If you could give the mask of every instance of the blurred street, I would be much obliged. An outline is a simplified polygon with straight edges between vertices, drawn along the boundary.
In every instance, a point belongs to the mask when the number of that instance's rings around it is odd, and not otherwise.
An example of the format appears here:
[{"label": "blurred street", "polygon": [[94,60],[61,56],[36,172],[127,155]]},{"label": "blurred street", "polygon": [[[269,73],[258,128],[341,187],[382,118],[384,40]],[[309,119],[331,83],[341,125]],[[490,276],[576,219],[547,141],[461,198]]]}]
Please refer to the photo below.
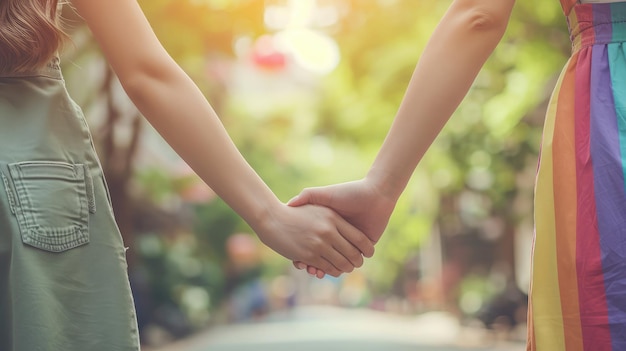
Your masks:
[{"label": "blurred street", "polygon": [[524,351],[526,346],[521,342],[495,341],[494,337],[488,337],[485,331],[479,328],[461,327],[455,318],[443,312],[434,312],[412,317],[399,316],[368,310],[345,309],[323,306],[297,308],[287,313],[274,314],[257,322],[216,327],[207,332],[183,341],[175,343],[163,348],[147,350],[152,351],[284,351],[290,350],[307,351],[319,350],[330,351],[348,350],[371,351],[377,350],[402,351],[461,351],[465,350],[486,351]]}]

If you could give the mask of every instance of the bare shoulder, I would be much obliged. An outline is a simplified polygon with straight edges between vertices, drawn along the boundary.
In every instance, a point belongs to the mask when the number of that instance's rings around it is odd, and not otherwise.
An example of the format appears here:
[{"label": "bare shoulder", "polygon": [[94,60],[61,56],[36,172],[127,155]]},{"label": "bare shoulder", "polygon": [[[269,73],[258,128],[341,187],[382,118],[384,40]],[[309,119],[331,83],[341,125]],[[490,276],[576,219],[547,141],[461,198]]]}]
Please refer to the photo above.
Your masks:
[{"label": "bare shoulder", "polygon": [[113,69],[121,79],[147,67],[153,66],[172,65],[171,59],[162,46],[153,31],[141,8],[136,0],[71,0],[71,3],[80,16],[84,19]]}]

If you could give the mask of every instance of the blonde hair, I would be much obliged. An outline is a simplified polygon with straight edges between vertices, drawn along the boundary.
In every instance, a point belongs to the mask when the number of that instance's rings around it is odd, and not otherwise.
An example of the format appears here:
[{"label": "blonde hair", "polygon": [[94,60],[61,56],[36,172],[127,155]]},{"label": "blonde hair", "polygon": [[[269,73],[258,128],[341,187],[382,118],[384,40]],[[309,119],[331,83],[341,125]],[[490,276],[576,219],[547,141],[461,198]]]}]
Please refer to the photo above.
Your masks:
[{"label": "blonde hair", "polygon": [[0,72],[14,72],[18,73],[41,68],[48,64],[62,44],[66,36],[62,29],[57,15],[59,0],[0,0]]}]

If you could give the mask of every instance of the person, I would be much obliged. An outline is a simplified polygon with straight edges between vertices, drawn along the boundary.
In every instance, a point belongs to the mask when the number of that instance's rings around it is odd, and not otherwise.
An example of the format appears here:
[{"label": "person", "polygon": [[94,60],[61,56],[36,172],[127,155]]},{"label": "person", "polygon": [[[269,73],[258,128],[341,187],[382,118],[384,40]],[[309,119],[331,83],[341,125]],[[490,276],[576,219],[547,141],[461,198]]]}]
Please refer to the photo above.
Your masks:
[{"label": "person", "polygon": [[[0,351],[60,350],[69,351],[96,351],[139,350],[139,344],[135,313],[126,270],[125,247],[115,223],[104,177],[82,112],[67,94],[57,55],[65,36],[59,26],[59,0],[1,0],[0,5],[0,204]],[[290,207],[280,201],[242,157],[221,124],[215,112],[197,87],[167,53],[157,39],[137,2],[132,0],[72,0],[70,4],[85,21],[128,95],[145,117],[207,184],[247,222],[265,244],[287,258],[303,261],[337,275],[363,265],[363,256],[373,255],[373,246],[365,235],[332,211],[321,206]]]},{"label": "person", "polygon": [[[535,229],[529,298],[527,349],[532,351],[593,350],[626,350],[626,244],[626,43],[626,2],[601,0],[560,0],[567,21],[572,44],[572,54],[560,75],[547,110],[535,190]],[[363,179],[338,185],[306,189],[288,203],[293,206],[317,204],[332,208],[375,241],[380,238],[398,198],[419,161],[466,94],[477,74],[504,34],[515,0],[454,0],[436,28],[416,67],[403,100],[386,138],[370,170]],[[323,277],[324,271],[294,261],[297,267]]]}]

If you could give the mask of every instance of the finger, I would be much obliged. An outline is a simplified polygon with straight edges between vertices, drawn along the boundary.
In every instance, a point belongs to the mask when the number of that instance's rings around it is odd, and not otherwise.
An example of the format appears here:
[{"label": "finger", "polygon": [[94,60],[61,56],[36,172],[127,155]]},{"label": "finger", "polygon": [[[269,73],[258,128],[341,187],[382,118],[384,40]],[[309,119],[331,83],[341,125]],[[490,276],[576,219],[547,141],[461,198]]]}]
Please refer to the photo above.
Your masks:
[{"label": "finger", "polygon": [[339,218],[336,224],[338,230],[344,239],[346,240],[361,253],[366,257],[372,257],[375,250],[374,245],[370,239],[362,232],[358,229],[353,226],[342,218]]},{"label": "finger", "polygon": [[340,275],[345,272],[337,268],[331,263],[328,260],[326,265],[321,265],[319,266],[324,268],[316,268],[317,270],[316,272],[311,274],[311,275],[316,276],[319,278],[320,271],[326,272],[326,274],[336,277],[340,276]]},{"label": "finger", "polygon": [[[344,231],[357,230],[356,237],[358,237],[360,232],[347,223],[344,224],[341,218],[336,224],[336,228],[340,235],[338,236],[333,236],[331,243],[336,252],[340,254],[354,267],[360,267],[363,263],[363,257],[360,250],[347,239],[346,237],[354,236],[354,233],[349,234],[341,232]],[[341,269],[345,266],[337,266],[337,268]],[[341,261],[331,261],[334,263],[338,263]],[[369,244],[373,249],[373,245],[370,242]],[[335,255],[331,257],[335,260]],[[362,233],[360,235],[364,236]]]},{"label": "finger", "polygon": [[287,204],[289,206],[296,207],[308,204],[308,200],[302,193],[297,195],[288,201]]},{"label": "finger", "polygon": [[299,194],[290,200],[287,204],[290,206],[295,207],[310,204],[320,205],[325,206],[330,206],[331,204],[328,200],[330,196],[329,192],[330,190],[320,187],[314,188],[306,188],[302,190]]},{"label": "finger", "polygon": [[302,206],[310,203],[311,199],[311,192],[307,189],[303,189],[300,194],[296,195],[294,198],[290,199],[287,203],[287,205],[294,207]]},{"label": "finger", "polygon": [[[314,259],[309,260],[310,262],[307,267],[307,271],[310,275],[320,277],[321,274],[320,271],[326,274],[336,277],[340,276],[345,271],[335,266],[333,262],[334,258],[345,263],[350,270],[354,269],[345,258],[340,254],[334,250],[331,247],[326,250],[324,256],[319,256]],[[333,260],[329,259],[328,257],[333,257]]]},{"label": "finger", "polygon": [[[338,277],[345,272],[340,270],[331,265],[330,264],[328,268],[323,270],[324,271],[329,275],[334,277]],[[319,268],[317,273],[313,276],[317,276],[315,277],[320,278],[322,277]]]},{"label": "finger", "polygon": [[[355,268],[361,267],[364,263],[364,259],[360,251],[355,247],[347,241],[344,240],[336,246],[334,246],[336,252],[340,254],[344,259],[346,263],[342,260],[343,261],[334,261],[341,266],[335,266],[339,269],[345,272],[351,272]],[[350,265],[349,270],[347,270],[347,265]]]},{"label": "finger", "polygon": [[320,279],[321,279],[325,276],[325,272],[312,266],[306,266],[307,272],[308,274],[313,275]]},{"label": "finger", "polygon": [[[316,267],[325,271],[329,274],[335,276],[332,272],[333,271],[337,270],[341,273],[348,273],[354,270],[355,264],[350,261],[346,256],[334,246],[323,253],[322,257],[327,260],[334,269],[332,271],[316,265]],[[346,244],[352,248],[353,252],[352,256],[356,256],[361,257],[360,253],[353,247],[349,244]]]},{"label": "finger", "polygon": [[307,268],[307,265],[304,263],[300,261],[292,261],[293,264],[295,268],[299,270],[303,270],[303,269]]}]

